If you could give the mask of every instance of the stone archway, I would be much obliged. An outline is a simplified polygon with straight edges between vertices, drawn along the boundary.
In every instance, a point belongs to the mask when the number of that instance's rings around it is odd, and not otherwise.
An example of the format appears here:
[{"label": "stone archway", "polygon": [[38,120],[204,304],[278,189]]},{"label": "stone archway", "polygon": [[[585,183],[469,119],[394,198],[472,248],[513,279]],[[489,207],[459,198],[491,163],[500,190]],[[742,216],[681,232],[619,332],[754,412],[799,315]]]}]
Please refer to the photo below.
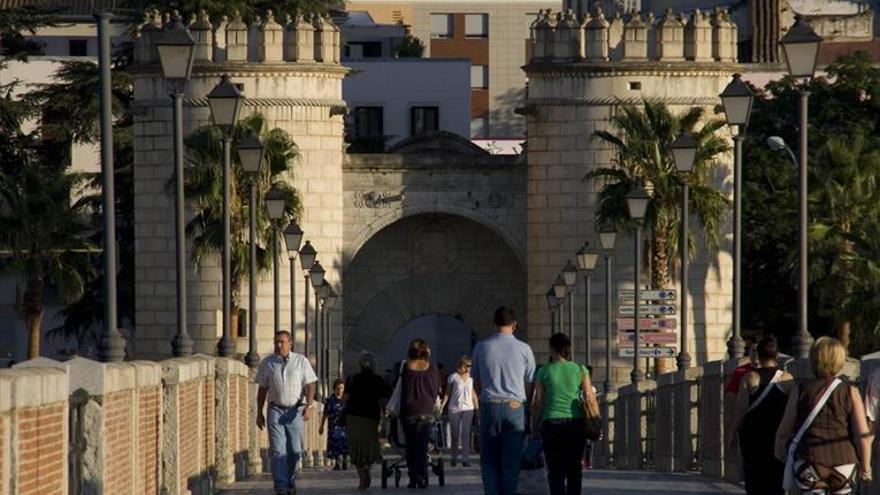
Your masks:
[{"label": "stone archway", "polygon": [[434,316],[454,317],[473,330],[477,339],[492,331],[492,316],[495,308],[502,305],[512,306],[525,322],[525,295],[526,273],[514,250],[502,236],[484,225],[464,217],[442,213],[425,213],[404,218],[390,224],[368,239],[345,268],[346,308],[344,319],[346,369],[353,370],[359,353],[364,350],[372,351],[377,357],[381,371],[390,364],[384,362],[387,348],[397,332],[419,318]]}]

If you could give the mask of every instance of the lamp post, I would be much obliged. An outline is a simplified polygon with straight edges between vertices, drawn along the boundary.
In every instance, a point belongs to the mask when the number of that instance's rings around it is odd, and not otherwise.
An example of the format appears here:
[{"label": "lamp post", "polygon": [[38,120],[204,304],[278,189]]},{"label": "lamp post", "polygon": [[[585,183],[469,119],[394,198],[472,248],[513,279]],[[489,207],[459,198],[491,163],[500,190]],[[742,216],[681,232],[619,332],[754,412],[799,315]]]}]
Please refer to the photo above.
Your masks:
[{"label": "lamp post", "polygon": [[274,333],[281,331],[280,322],[280,302],[279,241],[278,234],[280,221],[284,216],[286,204],[286,194],[278,186],[273,186],[264,196],[268,216],[273,225],[272,232],[272,243],[273,247],[272,252],[274,290],[273,307]]},{"label": "lamp post", "polygon": [[585,316],[584,337],[585,342],[584,346],[585,358],[585,364],[590,365],[591,361],[591,281],[590,277],[596,265],[599,254],[590,251],[589,242],[585,242],[581,249],[576,253],[578,269],[583,276],[584,282],[584,312]]},{"label": "lamp post", "polygon": [[188,334],[186,318],[186,257],[184,211],[183,140],[183,99],[185,85],[191,74],[194,55],[194,40],[179,18],[175,18],[165,30],[157,43],[157,48],[167,88],[173,101],[173,149],[175,196],[175,214],[176,234],[175,238],[177,287],[177,331],[172,343],[172,352],[174,356],[183,356],[193,354],[193,342]]},{"label": "lamp post", "polygon": [[731,337],[728,343],[728,352],[731,359],[739,358],[744,355],[745,345],[741,335],[741,286],[742,250],[741,246],[742,236],[742,144],[749,118],[753,100],[753,93],[747,84],[741,80],[741,74],[735,74],[732,80],[720,95],[724,108],[727,122],[733,132],[734,148],[734,240],[733,252],[734,256],[733,329]]},{"label": "lamp post", "polygon": [[614,248],[617,232],[613,225],[603,225],[598,230],[599,243],[600,247],[605,253],[605,267],[606,271],[605,278],[605,306],[606,311],[605,318],[605,338],[606,342],[605,357],[605,373],[604,390],[606,394],[612,390],[611,379],[611,361],[612,331],[612,253]]},{"label": "lamp post", "polygon": [[576,348],[575,341],[574,328],[575,312],[573,296],[575,291],[578,274],[578,269],[569,258],[561,273],[566,287],[568,314],[568,325],[569,337],[571,341],[572,355],[573,360],[576,354],[575,350]]},{"label": "lamp post", "polygon": [[309,336],[310,283],[309,279],[310,275],[310,271],[316,260],[317,252],[308,239],[305,244],[300,251],[300,264],[304,277],[305,288],[304,293],[304,340],[303,353],[306,358],[309,354]]},{"label": "lamp post", "polygon": [[[332,342],[332,333],[331,318],[333,309],[335,306],[338,296],[330,284],[328,284],[326,296],[324,300],[324,308],[326,323],[325,327],[327,332],[327,372],[326,380],[328,388],[331,385],[329,364],[331,364],[329,359]],[[342,378],[342,343],[340,339],[337,349],[338,350],[337,377]]]},{"label": "lamp post", "polygon": [[249,348],[244,360],[249,367],[254,368],[259,364],[259,356],[257,352],[256,333],[256,279],[257,275],[256,254],[256,212],[258,208],[257,195],[257,185],[259,178],[264,149],[262,144],[256,135],[249,133],[239,139],[237,147],[242,168],[249,178],[249,312]]},{"label": "lamp post", "polygon": [[568,288],[562,274],[559,274],[555,280],[552,287],[554,294],[557,299],[557,315],[558,331],[563,333],[565,328],[563,316],[565,299],[568,293]]},{"label": "lamp post", "polygon": [[290,326],[292,342],[295,348],[296,323],[295,272],[295,265],[296,257],[300,247],[304,233],[297,223],[291,221],[285,229],[283,233],[290,263],[290,289],[291,293],[290,300]]},{"label": "lamp post", "polygon": [[316,332],[316,358],[319,396],[326,397],[327,391],[325,377],[327,368],[326,357],[326,319],[325,321],[326,311],[325,300],[327,296],[328,283],[325,279],[320,286],[315,288],[316,302],[315,308],[317,325]]},{"label": "lamp post", "polygon": [[222,175],[223,203],[223,243],[221,256],[222,274],[222,335],[218,345],[218,354],[222,357],[229,357],[235,352],[231,337],[231,313],[232,309],[231,298],[231,222],[230,218],[231,192],[230,180],[231,176],[231,144],[234,131],[245,96],[229,80],[228,75],[223,75],[220,82],[207,96],[209,106],[215,126],[219,127],[223,133],[223,152]]},{"label": "lamp post", "polygon": [[[688,179],[695,162],[699,144],[688,131],[683,131],[671,145],[671,153],[682,183],[682,196],[680,226],[681,230],[680,239],[681,280],[680,284],[681,300],[680,306],[681,314],[680,351],[676,359],[678,370],[688,369],[691,364],[691,357],[688,351],[688,300],[689,288],[688,284],[689,258],[688,253],[689,241],[689,184]],[[738,332],[735,330],[734,342],[738,336]],[[735,293],[734,308],[737,306]],[[735,266],[735,273],[739,270]]]},{"label": "lamp post", "polygon": [[111,66],[109,23],[112,14],[106,12],[94,15],[98,22],[100,86],[101,169],[103,198],[103,234],[104,304],[104,329],[97,343],[99,359],[104,362],[122,361],[125,356],[125,341],[117,327],[116,241],[115,226],[115,198],[113,148]]},{"label": "lamp post", "polygon": [[640,302],[641,290],[640,286],[641,272],[641,239],[643,222],[650,198],[640,182],[625,196],[630,218],[634,221],[636,231],[634,241],[634,343],[633,369],[630,376],[633,384],[638,385],[643,376],[639,368],[640,332]]},{"label": "lamp post", "polygon": [[558,300],[552,287],[547,291],[546,295],[545,295],[550,315],[550,319],[551,335],[556,334],[556,315]]},{"label": "lamp post", "polygon": [[799,130],[800,144],[799,185],[798,189],[799,205],[799,272],[798,331],[793,340],[794,349],[798,358],[808,358],[811,339],[808,329],[808,277],[807,212],[808,134],[808,101],[810,93],[808,88],[815,72],[819,48],[822,38],[817,35],[802,16],[797,16],[795,23],[780,41],[790,75],[795,78],[800,78],[804,81],[801,87],[799,104],[800,122]]},{"label": "lamp post", "polygon": [[311,282],[312,288],[315,292],[315,305],[314,309],[315,319],[315,340],[316,360],[320,361],[321,357],[319,349],[320,329],[321,322],[319,316],[319,302],[318,292],[323,284],[325,272],[319,261],[314,261],[309,272],[309,279]]}]

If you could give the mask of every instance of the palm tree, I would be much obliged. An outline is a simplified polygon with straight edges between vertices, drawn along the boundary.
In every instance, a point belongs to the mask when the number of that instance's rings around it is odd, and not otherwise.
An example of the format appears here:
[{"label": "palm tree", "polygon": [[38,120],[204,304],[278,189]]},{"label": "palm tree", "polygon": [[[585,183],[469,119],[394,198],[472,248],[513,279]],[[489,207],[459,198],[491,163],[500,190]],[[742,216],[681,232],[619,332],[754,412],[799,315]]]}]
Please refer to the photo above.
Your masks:
[{"label": "palm tree", "polygon": [[[201,268],[207,259],[221,254],[223,237],[222,212],[222,135],[215,126],[206,126],[198,129],[186,139],[189,165],[185,174],[185,193],[195,213],[185,229],[192,242],[192,258],[197,270]],[[286,182],[292,175],[294,162],[299,156],[296,144],[286,132],[278,128],[270,129],[263,115],[255,114],[239,122],[236,128],[235,137],[253,132],[260,137],[265,147],[265,160],[258,186],[258,198],[275,185],[284,191],[287,197],[285,214],[288,220],[297,221],[301,215],[302,207],[297,191]],[[237,328],[237,316],[240,305],[242,283],[248,275],[249,265],[248,237],[249,179],[238,162],[237,153],[233,144],[233,173],[231,179],[232,202],[230,213],[231,246],[232,328]],[[260,273],[271,268],[272,252],[263,247],[272,244],[274,229],[279,226],[270,221],[263,202],[259,200],[257,216],[257,265]]]},{"label": "palm tree", "polygon": [[857,287],[866,285],[869,291],[880,282],[880,277],[864,264],[854,262],[857,255],[854,241],[866,227],[880,220],[876,209],[880,196],[880,151],[870,148],[870,142],[859,133],[845,137],[831,137],[819,153],[818,162],[823,165],[810,168],[814,185],[809,196],[811,211],[810,240],[813,260],[810,266],[811,283],[815,286],[822,313],[832,319],[839,339],[848,347],[852,325],[862,311],[862,301]]},{"label": "palm tree", "polygon": [[19,170],[13,173],[0,173],[0,247],[9,257],[3,262],[3,268],[22,276],[26,282],[21,304],[21,310],[29,336],[28,355],[30,359],[40,356],[43,308],[46,289],[51,286],[65,302],[74,301],[82,295],[87,273],[94,269],[88,253],[96,251],[96,246],[89,240],[90,228],[88,221],[97,199],[93,194],[74,198],[87,178],[80,174],[70,174],[55,166],[41,166],[37,159],[22,161]]},{"label": "palm tree", "polygon": [[[721,235],[721,222],[729,203],[723,193],[710,186],[710,178],[717,165],[717,158],[729,150],[727,142],[716,134],[725,123],[720,120],[712,120],[697,128],[705,113],[704,108],[694,107],[680,116],[673,115],[663,103],[645,100],[641,108],[631,105],[621,105],[620,112],[611,118],[611,123],[618,133],[597,130],[593,136],[610,145],[615,154],[615,167],[599,167],[588,173],[585,179],[597,181],[602,186],[598,200],[597,221],[610,223],[624,228],[632,226],[626,206],[625,196],[637,182],[643,182],[651,197],[645,220],[645,227],[652,233],[649,249],[650,274],[652,286],[656,288],[666,287],[670,284],[669,260],[676,257],[678,250],[682,180],[676,169],[669,151],[671,144],[681,131],[685,130],[691,133],[699,144],[693,169],[688,180],[690,190],[689,209],[696,217],[700,232],[714,252],[719,248]],[[695,236],[691,231],[688,249],[689,255],[693,255],[696,249]]]}]

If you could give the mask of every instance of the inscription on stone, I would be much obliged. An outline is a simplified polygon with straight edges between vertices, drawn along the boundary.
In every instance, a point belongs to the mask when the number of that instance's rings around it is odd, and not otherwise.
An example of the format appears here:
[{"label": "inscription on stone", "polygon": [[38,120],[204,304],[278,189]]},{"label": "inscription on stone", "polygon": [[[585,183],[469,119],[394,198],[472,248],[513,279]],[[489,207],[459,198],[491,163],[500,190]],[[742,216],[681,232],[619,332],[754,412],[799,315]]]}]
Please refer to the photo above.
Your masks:
[{"label": "inscription on stone", "polygon": [[405,193],[399,193],[395,194],[390,192],[368,191],[357,191],[353,193],[353,206],[357,208],[391,208],[399,203],[403,203],[405,199]]}]

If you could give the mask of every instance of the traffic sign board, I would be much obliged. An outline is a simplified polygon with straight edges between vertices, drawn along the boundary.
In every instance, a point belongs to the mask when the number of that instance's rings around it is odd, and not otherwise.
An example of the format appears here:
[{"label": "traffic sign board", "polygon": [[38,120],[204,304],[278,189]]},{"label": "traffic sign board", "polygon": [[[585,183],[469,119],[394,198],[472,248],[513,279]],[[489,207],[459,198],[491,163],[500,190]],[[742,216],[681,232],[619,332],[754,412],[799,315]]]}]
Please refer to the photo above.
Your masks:
[{"label": "traffic sign board", "polygon": [[[663,289],[661,290],[644,290],[640,291],[640,299],[644,301],[655,300],[677,300],[677,292],[673,289]],[[629,300],[631,301],[635,299],[635,290],[618,290],[618,300]]]},{"label": "traffic sign board", "polygon": [[[677,341],[677,332],[647,332],[645,333],[640,333],[640,343],[645,344],[675,344]],[[633,346],[635,341],[635,332],[618,332],[618,343],[622,346]]]},{"label": "traffic sign board", "polygon": [[[640,314],[645,316],[652,315],[672,315],[676,314],[676,306],[673,304],[663,304],[659,305],[639,305]],[[618,315],[631,316],[635,314],[635,306],[618,306]]]},{"label": "traffic sign board", "polygon": [[[677,320],[674,318],[640,318],[639,330],[669,330],[677,328]],[[633,318],[617,318],[617,330],[635,330],[634,320]]]},{"label": "traffic sign board", "polygon": [[[639,357],[650,358],[672,358],[676,356],[676,347],[639,347]],[[621,347],[619,350],[619,357],[633,357],[635,353],[634,351],[634,347]]]}]

